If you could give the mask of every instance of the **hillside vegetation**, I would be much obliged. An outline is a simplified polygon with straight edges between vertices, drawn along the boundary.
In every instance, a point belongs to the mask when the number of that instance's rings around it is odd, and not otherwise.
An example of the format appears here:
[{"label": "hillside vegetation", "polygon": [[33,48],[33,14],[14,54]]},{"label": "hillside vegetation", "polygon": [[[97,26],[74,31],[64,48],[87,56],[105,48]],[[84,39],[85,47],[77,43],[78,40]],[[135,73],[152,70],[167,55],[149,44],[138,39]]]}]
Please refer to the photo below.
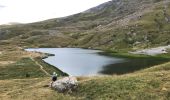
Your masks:
[{"label": "hillside vegetation", "polygon": [[[1,44],[10,42],[8,43],[18,44],[19,46],[46,47],[78,47],[108,49],[114,50],[117,49],[123,49],[127,48],[134,49],[146,48],[155,46],[166,45],[170,43],[169,39],[170,37],[170,4],[168,0],[112,0],[112,1],[105,3],[94,8],[88,10],[84,12],[63,18],[53,19],[35,23],[14,25],[8,26],[1,26],[0,31],[0,36]],[[10,41],[3,41],[8,40]]]}]

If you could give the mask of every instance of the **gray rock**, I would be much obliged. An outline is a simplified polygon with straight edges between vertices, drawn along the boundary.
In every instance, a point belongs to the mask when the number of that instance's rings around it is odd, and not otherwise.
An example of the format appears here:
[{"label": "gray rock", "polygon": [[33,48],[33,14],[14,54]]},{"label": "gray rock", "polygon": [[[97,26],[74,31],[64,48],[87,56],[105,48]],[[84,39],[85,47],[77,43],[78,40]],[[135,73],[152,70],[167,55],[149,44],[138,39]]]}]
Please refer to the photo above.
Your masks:
[{"label": "gray rock", "polygon": [[60,79],[52,83],[51,88],[57,91],[62,93],[68,91],[72,91],[76,89],[78,85],[78,82],[76,78],[74,77],[66,77],[62,79]]}]

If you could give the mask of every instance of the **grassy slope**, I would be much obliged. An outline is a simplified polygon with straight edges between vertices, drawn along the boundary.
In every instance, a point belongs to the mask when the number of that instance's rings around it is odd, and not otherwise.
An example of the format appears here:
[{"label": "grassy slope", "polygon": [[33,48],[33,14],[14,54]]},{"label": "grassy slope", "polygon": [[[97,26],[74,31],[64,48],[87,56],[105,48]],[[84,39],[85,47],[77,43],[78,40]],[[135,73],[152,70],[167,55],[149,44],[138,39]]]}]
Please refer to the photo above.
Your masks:
[{"label": "grassy slope", "polygon": [[79,99],[83,99],[88,100],[86,99],[98,100],[102,99],[103,100],[114,99],[125,100],[129,99],[136,100],[166,100],[170,99],[170,79],[169,81],[170,76],[169,71],[170,73],[170,63],[167,63],[162,65],[156,66],[152,68],[140,71],[136,73],[129,74],[120,76],[109,76],[87,77],[79,77],[78,79],[80,80],[78,89],[75,91],[71,93],[67,94],[68,93],[62,94],[58,93],[45,86],[49,84],[50,78],[48,77],[40,78],[9,80],[1,80],[0,83],[0,97],[2,100],[4,99],[8,99],[19,100],[17,99],[26,100],[30,99],[35,100],[45,100],[49,99],[52,100],[61,99],[68,100],[72,99],[74,100]]},{"label": "grassy slope", "polygon": [[[46,71],[51,74],[55,71],[60,75],[64,75],[64,73],[58,69],[42,61],[40,57],[43,56],[42,54],[38,53],[27,52],[22,50],[21,48],[13,47],[15,46],[10,47],[6,46],[2,46],[1,50],[2,54],[0,54],[0,80],[5,79],[12,79],[29,78],[44,77],[48,76],[39,68],[41,67],[37,65],[36,62],[34,62],[36,61],[40,64],[41,64]],[[32,60],[32,57],[35,61]]]},{"label": "grassy slope", "polygon": [[[169,80],[166,79],[169,78],[169,72],[155,72],[153,73],[140,73],[132,75],[121,76],[115,77],[110,77],[98,78],[94,80],[89,81],[81,84],[79,89],[78,90],[75,94],[79,96],[79,95],[86,98],[93,99],[116,99],[131,99],[150,100],[154,100],[167,99],[170,97],[169,92]],[[166,91],[163,90],[161,89],[166,88]]]},{"label": "grassy slope", "polygon": [[[136,15],[133,15],[131,16],[135,18],[128,18],[131,20],[126,22],[123,26],[120,26],[115,23],[114,22],[108,25],[104,26],[102,26],[95,31],[90,31],[86,36],[81,38],[77,43],[79,45],[85,44],[85,46],[89,47],[97,47],[111,49],[123,49],[127,48],[136,49],[145,48],[162,45],[168,45],[169,43],[170,34],[169,36],[170,23],[165,20],[167,18],[166,17],[163,13],[164,7],[164,5],[161,1],[160,3],[154,4],[146,8],[149,8],[142,11],[138,11],[144,14],[139,15],[141,14],[136,13]],[[166,14],[168,15],[169,18],[170,12],[170,8],[169,3],[167,3],[168,7],[166,10]],[[123,18],[120,20],[124,20],[127,18]]]}]

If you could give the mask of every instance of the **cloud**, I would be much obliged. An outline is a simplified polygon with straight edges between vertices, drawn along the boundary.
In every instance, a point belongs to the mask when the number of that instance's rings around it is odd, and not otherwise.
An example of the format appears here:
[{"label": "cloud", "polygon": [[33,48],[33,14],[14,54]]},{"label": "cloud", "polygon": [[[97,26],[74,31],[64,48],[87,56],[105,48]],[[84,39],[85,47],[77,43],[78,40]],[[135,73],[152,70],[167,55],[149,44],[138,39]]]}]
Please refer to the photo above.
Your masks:
[{"label": "cloud", "polygon": [[28,23],[40,21],[48,19],[55,18],[63,17],[81,12],[98,5],[102,3],[111,0],[0,0],[0,24],[10,23],[11,22]]},{"label": "cloud", "polygon": [[4,8],[6,6],[0,5],[0,8]]}]

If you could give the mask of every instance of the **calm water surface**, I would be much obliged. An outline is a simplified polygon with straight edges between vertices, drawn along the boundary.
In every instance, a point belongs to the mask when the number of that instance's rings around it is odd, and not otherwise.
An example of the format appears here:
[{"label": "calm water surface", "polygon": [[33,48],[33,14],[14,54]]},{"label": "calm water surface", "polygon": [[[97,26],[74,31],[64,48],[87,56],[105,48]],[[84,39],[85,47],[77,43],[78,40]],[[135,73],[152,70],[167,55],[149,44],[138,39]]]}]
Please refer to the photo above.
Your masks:
[{"label": "calm water surface", "polygon": [[122,74],[131,72],[155,65],[163,62],[165,60],[161,60],[159,59],[155,61],[155,59],[128,59],[112,57],[98,54],[98,53],[103,51],[98,50],[91,50],[76,48],[39,48],[37,49],[25,49],[28,51],[34,51],[46,53],[55,54],[55,56],[51,56],[45,59],[42,59],[46,62],[60,69],[64,72],[68,73],[70,75],[75,76],[79,76],[105,74]]}]

